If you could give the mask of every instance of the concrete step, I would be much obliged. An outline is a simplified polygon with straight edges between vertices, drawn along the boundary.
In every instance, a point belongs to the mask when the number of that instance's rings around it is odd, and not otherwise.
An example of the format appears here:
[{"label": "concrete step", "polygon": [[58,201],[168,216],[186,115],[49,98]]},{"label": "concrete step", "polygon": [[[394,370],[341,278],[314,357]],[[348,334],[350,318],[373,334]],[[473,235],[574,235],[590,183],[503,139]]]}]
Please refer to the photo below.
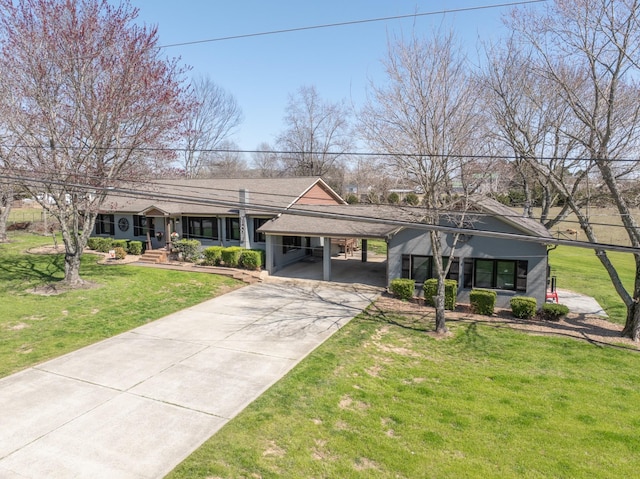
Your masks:
[{"label": "concrete step", "polygon": [[167,263],[167,252],[164,250],[148,250],[139,258],[139,262],[156,264],[163,263]]}]

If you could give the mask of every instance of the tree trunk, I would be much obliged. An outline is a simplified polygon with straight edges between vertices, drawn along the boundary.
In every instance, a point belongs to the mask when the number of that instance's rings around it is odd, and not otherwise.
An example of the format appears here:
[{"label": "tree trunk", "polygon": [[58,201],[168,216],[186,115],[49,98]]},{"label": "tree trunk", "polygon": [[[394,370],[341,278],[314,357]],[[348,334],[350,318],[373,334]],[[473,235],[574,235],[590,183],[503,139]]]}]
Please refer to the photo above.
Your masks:
[{"label": "tree trunk", "polygon": [[70,286],[82,286],[85,282],[80,276],[79,270],[80,270],[81,257],[81,253],[78,251],[74,252],[69,252],[65,253],[65,276],[62,282]]},{"label": "tree trunk", "polygon": [[8,191],[0,192],[0,243],[8,242],[7,231],[7,224],[9,215],[12,205],[13,196],[9,189]]},{"label": "tree trunk", "polygon": [[625,325],[622,332],[622,336],[631,338],[634,341],[640,341],[640,309],[639,300],[637,297],[632,303],[627,306],[627,317]]},{"label": "tree trunk", "polygon": [[7,223],[10,210],[10,207],[5,207],[7,208],[0,207],[0,243],[8,242],[7,231]]},{"label": "tree trunk", "polygon": [[441,277],[438,278],[437,293],[435,298],[436,316],[436,333],[440,334],[444,334],[448,332],[448,328],[446,327],[445,308],[445,286],[444,279]]}]

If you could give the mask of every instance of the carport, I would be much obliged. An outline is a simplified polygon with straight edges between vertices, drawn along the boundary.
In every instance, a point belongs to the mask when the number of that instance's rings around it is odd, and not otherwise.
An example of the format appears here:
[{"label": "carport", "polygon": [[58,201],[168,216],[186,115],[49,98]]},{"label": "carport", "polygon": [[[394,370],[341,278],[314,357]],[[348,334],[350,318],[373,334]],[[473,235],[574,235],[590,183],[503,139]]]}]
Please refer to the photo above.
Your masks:
[{"label": "carport", "polygon": [[[367,241],[372,238],[387,241],[397,232],[398,226],[356,219],[361,216],[371,217],[375,212],[373,205],[361,206],[330,205],[324,206],[312,206],[296,207],[295,211],[283,213],[264,224],[258,231],[266,235],[266,269],[271,276],[284,269],[291,270],[295,276],[328,281],[338,281],[347,276],[351,278],[364,277],[380,269],[380,259],[376,257],[377,268],[370,264]],[[344,253],[336,252],[341,242],[346,243],[350,240],[359,240],[361,247],[357,253],[359,260],[350,255],[345,246]],[[322,265],[322,277],[315,278],[310,270],[316,269],[320,261]],[[340,278],[335,278],[332,260],[341,260],[336,268]],[[389,282],[385,256],[384,287]],[[295,249],[288,249],[291,244],[300,245]],[[309,268],[306,275],[301,270]],[[354,268],[359,268],[360,272],[353,272]],[[296,268],[291,268],[294,263]]]}]

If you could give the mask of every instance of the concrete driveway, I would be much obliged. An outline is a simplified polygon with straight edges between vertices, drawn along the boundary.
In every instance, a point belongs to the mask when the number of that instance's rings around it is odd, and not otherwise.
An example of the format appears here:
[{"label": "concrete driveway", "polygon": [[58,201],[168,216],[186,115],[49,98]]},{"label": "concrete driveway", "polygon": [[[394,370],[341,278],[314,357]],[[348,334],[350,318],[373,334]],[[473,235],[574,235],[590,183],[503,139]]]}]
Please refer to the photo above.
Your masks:
[{"label": "concrete driveway", "polygon": [[325,283],[283,283],[259,284],[243,288],[171,315],[144,326],[0,380],[0,478],[161,478],[320,344],[369,304],[380,291]]}]

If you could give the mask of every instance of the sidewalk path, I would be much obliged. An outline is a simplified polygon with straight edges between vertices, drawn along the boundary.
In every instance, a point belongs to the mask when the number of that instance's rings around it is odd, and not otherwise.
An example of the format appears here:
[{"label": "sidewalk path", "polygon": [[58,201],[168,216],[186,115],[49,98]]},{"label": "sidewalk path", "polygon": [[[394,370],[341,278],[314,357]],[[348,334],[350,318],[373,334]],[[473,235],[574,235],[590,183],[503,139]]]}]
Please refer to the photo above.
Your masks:
[{"label": "sidewalk path", "polygon": [[242,288],[117,336],[0,380],[0,477],[7,479],[107,478],[156,479],[165,475],[320,344],[369,304],[377,294],[376,290],[341,286],[329,283],[264,283]]}]

